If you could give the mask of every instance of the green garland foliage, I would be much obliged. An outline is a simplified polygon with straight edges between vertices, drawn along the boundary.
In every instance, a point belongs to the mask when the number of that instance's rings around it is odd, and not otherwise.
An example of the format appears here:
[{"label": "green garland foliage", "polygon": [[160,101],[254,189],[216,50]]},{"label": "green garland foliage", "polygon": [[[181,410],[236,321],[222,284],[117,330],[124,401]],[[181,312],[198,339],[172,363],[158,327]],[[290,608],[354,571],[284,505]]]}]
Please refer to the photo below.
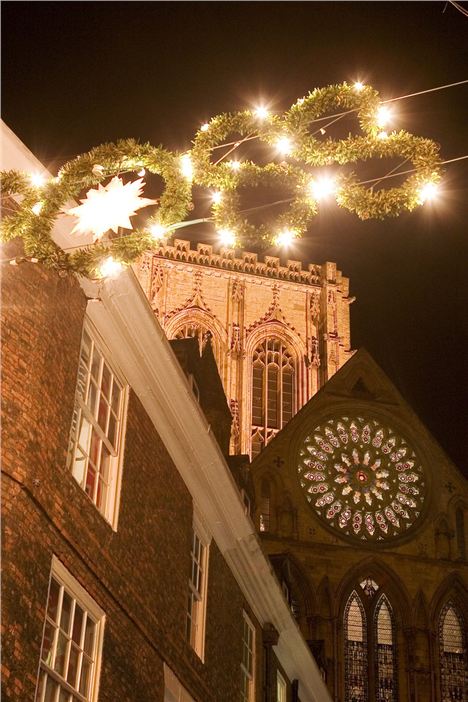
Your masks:
[{"label": "green garland foliage", "polygon": [[[262,242],[272,243],[278,233],[287,228],[298,237],[305,232],[317,211],[317,203],[311,193],[310,184],[315,168],[353,164],[375,158],[402,158],[413,172],[400,187],[376,190],[359,183],[356,173],[348,173],[337,176],[336,202],[362,219],[396,216],[419,205],[419,190],[425,183],[436,183],[440,178],[440,163],[438,147],[434,142],[402,131],[383,134],[377,124],[376,114],[381,103],[377,92],[369,86],[357,87],[345,83],[315,90],[299,100],[283,115],[260,116],[250,111],[218,115],[196,133],[190,156],[193,167],[193,184],[217,190],[218,197],[211,206],[215,228],[232,230],[239,246],[257,246]],[[56,176],[40,187],[33,186],[26,174],[10,171],[0,173],[2,194],[17,196],[20,202],[18,210],[2,219],[0,234],[3,241],[19,236],[23,239],[26,255],[36,258],[47,266],[91,277],[98,276],[100,263],[109,256],[125,264],[133,262],[145,251],[160,245],[151,234],[150,227],[157,222],[169,233],[186,218],[193,206],[191,200],[192,180],[182,173],[180,154],[129,139],[99,146],[65,164]],[[136,173],[143,168],[164,178],[165,189],[158,202],[157,212],[147,220],[145,227],[122,237],[104,239],[96,244],[69,252],[63,250],[54,243],[51,234],[55,222],[67,204],[111,177],[124,173]],[[288,195],[288,207],[271,227],[252,225],[240,210],[240,194],[244,189],[262,185],[281,186]],[[291,152],[262,167],[247,159],[233,165],[228,159],[241,142],[254,139],[272,146],[285,137],[291,142]],[[339,140],[315,138],[311,123],[333,113],[350,112],[355,111],[362,134]],[[232,141],[231,148],[223,146]]]}]

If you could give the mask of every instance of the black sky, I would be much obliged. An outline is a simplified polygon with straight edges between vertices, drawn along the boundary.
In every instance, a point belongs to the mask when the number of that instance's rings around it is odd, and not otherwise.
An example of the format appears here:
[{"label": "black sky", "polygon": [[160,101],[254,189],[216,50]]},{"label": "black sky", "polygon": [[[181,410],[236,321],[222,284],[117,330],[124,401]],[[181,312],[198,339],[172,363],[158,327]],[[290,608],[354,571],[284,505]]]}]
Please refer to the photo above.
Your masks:
[{"label": "black sky", "polygon": [[[262,96],[281,112],[312,88],[358,78],[378,89],[384,99],[468,79],[468,19],[446,2],[55,2],[2,2],[2,118],[45,164],[60,163],[100,143],[127,136],[177,149],[188,148],[197,127],[215,114],[249,107]],[[394,382],[455,462],[468,474],[466,443],[468,438],[466,351],[468,341],[466,268],[468,261],[468,160],[446,167],[443,197],[439,205],[383,222],[362,221],[330,205],[321,212],[291,257],[318,263],[332,259],[351,280],[351,294],[358,297],[352,308],[352,347],[365,346]],[[438,141],[444,160],[468,154],[468,89],[466,85],[398,102],[398,127]]]}]

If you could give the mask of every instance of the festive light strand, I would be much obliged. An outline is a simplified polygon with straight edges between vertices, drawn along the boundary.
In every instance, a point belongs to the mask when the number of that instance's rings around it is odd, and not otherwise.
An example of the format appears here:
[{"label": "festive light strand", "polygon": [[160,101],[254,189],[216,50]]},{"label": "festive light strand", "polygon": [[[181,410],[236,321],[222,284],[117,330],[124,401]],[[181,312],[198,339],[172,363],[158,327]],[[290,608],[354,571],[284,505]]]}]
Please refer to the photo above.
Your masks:
[{"label": "festive light strand", "polygon": [[[129,140],[101,146],[66,163],[55,178],[44,181],[15,172],[2,173],[3,193],[23,197],[18,210],[4,218],[1,231],[3,240],[22,236],[26,256],[36,258],[48,266],[98,278],[108,269],[110,275],[135,259],[144,251],[160,245],[177,229],[192,225],[184,220],[191,208],[191,184],[211,188],[212,217],[192,221],[212,222],[228,246],[257,245],[262,242],[286,244],[306,231],[318,209],[318,201],[327,195],[333,196],[339,205],[357,214],[361,219],[395,216],[405,210],[410,211],[431,197],[440,178],[441,163],[435,142],[403,131],[382,132],[389,118],[385,103],[468,82],[460,82],[382,101],[375,90],[359,82],[317,89],[300,99],[284,115],[272,114],[265,108],[216,116],[200,126],[189,153],[177,154]],[[60,248],[52,240],[51,231],[56,218],[71,197],[78,197],[88,189],[87,200],[97,201],[98,192],[106,193],[110,182],[126,173],[143,177],[147,172],[161,175],[166,185],[156,211],[141,229],[136,229],[126,236],[104,236],[92,246],[73,247],[72,253]],[[385,176],[367,181],[360,180],[353,174],[333,173],[334,182],[322,180],[331,173],[309,170],[396,156],[404,157],[403,161]],[[240,194],[244,189],[268,185],[289,190],[292,197],[254,208],[240,210]],[[276,150],[271,163],[260,166],[247,159],[226,160],[238,147],[254,138]],[[357,112],[361,133],[341,140],[318,140],[314,137],[350,112]],[[289,205],[273,224],[256,226],[244,218],[244,213],[275,206],[280,203]],[[399,187],[375,192],[367,184],[406,174],[411,176]],[[152,202],[139,196],[132,210],[122,209],[122,217]],[[229,148],[216,162],[212,162],[211,155],[218,148]],[[311,134],[310,124],[326,119],[326,124]],[[415,168],[393,173],[409,160]],[[330,115],[336,105],[348,108],[344,112]],[[239,135],[236,141],[224,142],[232,133]],[[137,188],[138,180],[125,185],[121,188]],[[79,216],[80,206],[69,211]]]}]

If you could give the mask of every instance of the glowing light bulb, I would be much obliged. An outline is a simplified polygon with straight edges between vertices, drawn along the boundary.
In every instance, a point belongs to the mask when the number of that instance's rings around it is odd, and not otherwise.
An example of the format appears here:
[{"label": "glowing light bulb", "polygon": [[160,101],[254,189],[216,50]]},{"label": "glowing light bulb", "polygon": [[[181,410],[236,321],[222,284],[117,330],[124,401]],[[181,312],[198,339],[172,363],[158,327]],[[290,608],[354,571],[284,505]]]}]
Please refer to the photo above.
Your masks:
[{"label": "glowing light bulb", "polygon": [[233,231],[228,229],[221,229],[216,233],[218,233],[220,242],[223,246],[230,247],[230,248],[234,247],[236,239]]},{"label": "glowing light bulb", "polygon": [[219,204],[222,202],[223,196],[222,192],[220,191],[216,191],[212,193],[212,200],[214,204]]},{"label": "glowing light bulb", "polygon": [[93,175],[100,175],[104,172],[104,168],[102,165],[96,164],[92,167],[92,171]]},{"label": "glowing light bulb", "polygon": [[29,176],[31,184],[35,186],[36,187],[40,187],[44,185],[46,180],[43,174],[39,173],[33,173]]},{"label": "glowing light bulb", "polygon": [[190,154],[187,153],[182,155],[180,159],[182,175],[189,180],[192,180],[193,176],[193,165],[191,159]]},{"label": "glowing light bulb", "polygon": [[34,214],[38,216],[42,210],[44,205],[44,203],[40,201],[33,206],[32,207],[31,209]]},{"label": "glowing light bulb", "polygon": [[420,204],[424,204],[426,202],[431,202],[436,198],[439,193],[438,187],[435,183],[429,182],[422,186],[419,191],[419,195],[418,200]]},{"label": "glowing light bulb", "polygon": [[377,124],[378,127],[383,127],[388,124],[391,120],[392,116],[392,110],[388,107],[382,104],[378,109],[376,114]]},{"label": "glowing light bulb", "polygon": [[205,123],[201,125],[200,130],[200,131],[204,132],[208,131],[209,127],[209,123]]},{"label": "glowing light bulb", "polygon": [[114,278],[118,276],[122,272],[124,267],[120,262],[115,260],[111,255],[103,261],[100,266],[99,269],[100,276],[104,278]]},{"label": "glowing light bulb", "polygon": [[158,223],[151,225],[150,230],[151,237],[155,240],[159,240],[162,239],[167,232],[167,229],[162,225]]},{"label": "glowing light bulb", "polygon": [[387,132],[383,130],[377,134],[377,138],[381,140],[384,140],[388,138],[388,134]]},{"label": "glowing light bulb", "polygon": [[361,81],[356,81],[353,86],[356,92],[361,92],[365,86],[364,85]]},{"label": "glowing light bulb", "polygon": [[227,164],[232,170],[237,171],[240,169],[241,165],[241,163],[237,160],[230,160],[232,161],[228,161]]},{"label": "glowing light bulb", "polygon": [[293,147],[291,140],[287,137],[282,137],[277,140],[276,146],[278,150],[282,155],[286,156],[291,154]]},{"label": "glowing light bulb", "polygon": [[337,188],[336,183],[334,179],[330,177],[325,176],[318,179],[314,179],[310,181],[309,186],[310,191],[312,196],[315,200],[320,200],[325,198],[335,193]]},{"label": "glowing light bulb", "polygon": [[291,229],[284,229],[276,236],[275,241],[276,246],[283,247],[287,247],[291,245],[294,240],[297,236],[297,232]]},{"label": "glowing light bulb", "polygon": [[264,106],[258,106],[255,110],[255,116],[261,120],[265,119],[269,116],[269,112],[267,108]]},{"label": "glowing light bulb", "polygon": [[137,173],[138,176],[143,177],[146,175],[146,170],[143,166]]}]

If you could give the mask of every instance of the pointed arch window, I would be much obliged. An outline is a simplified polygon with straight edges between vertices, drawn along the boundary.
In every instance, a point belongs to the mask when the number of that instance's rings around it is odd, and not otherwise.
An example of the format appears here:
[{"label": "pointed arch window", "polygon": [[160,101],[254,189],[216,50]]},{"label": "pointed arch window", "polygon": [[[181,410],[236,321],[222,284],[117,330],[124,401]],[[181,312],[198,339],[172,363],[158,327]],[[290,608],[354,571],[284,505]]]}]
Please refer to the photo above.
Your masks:
[{"label": "pointed arch window", "polygon": [[359,597],[355,591],[351,595],[346,606],[344,618],[345,648],[345,702],[367,702],[368,675],[367,662],[367,635],[366,616]]},{"label": "pointed arch window", "polygon": [[295,398],[296,388],[296,366],[294,354],[285,345],[281,340],[275,337],[269,337],[260,342],[255,349],[253,355],[252,384],[252,404],[251,408],[252,424],[252,456],[257,455],[268,442],[294,415],[296,408]]},{"label": "pointed arch window", "polygon": [[271,487],[269,482],[267,479],[263,479],[261,483],[260,509],[259,522],[259,527],[261,532],[270,532],[270,522],[271,500]]},{"label": "pointed arch window", "polygon": [[467,699],[468,685],[468,676],[466,642],[464,624],[461,614],[453,603],[448,602],[442,610],[439,619],[439,642],[440,668],[441,702],[462,702]]},{"label": "pointed arch window", "polygon": [[398,702],[397,659],[395,619],[389,600],[380,590],[376,582],[369,577],[360,583],[360,587],[352,592],[347,602],[344,612],[344,635],[345,673],[345,702]]},{"label": "pointed arch window", "polygon": [[397,698],[397,680],[396,653],[394,623],[391,607],[386,597],[383,595],[380,599],[375,610],[375,642],[374,646],[375,654],[375,668],[376,698],[377,702],[394,702]]}]

